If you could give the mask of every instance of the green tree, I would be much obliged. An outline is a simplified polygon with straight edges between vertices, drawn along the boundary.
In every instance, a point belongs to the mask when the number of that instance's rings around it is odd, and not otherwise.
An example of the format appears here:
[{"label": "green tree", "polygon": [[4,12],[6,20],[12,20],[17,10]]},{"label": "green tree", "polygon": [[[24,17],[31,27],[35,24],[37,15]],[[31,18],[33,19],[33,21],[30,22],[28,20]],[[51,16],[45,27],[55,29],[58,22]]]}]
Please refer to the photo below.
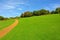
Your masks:
[{"label": "green tree", "polygon": [[51,11],[51,14],[55,14],[55,11]]},{"label": "green tree", "polygon": [[41,9],[40,11],[40,15],[44,15],[49,14],[49,11],[44,9]]},{"label": "green tree", "polygon": [[38,11],[33,11],[33,15],[35,16],[39,16],[40,14],[40,12]]},{"label": "green tree", "polygon": [[32,16],[32,12],[26,11],[28,12],[24,12],[22,15],[21,13],[21,17],[31,17]]},{"label": "green tree", "polygon": [[58,8],[56,8],[55,13],[56,14],[60,14],[60,7]]},{"label": "green tree", "polygon": [[33,11],[33,15],[37,16],[41,15],[45,15],[50,13],[49,10],[41,9],[42,10]]},{"label": "green tree", "polygon": [[24,16],[23,12],[20,17],[24,17]]},{"label": "green tree", "polygon": [[0,20],[4,20],[4,17],[2,16],[0,16]]}]

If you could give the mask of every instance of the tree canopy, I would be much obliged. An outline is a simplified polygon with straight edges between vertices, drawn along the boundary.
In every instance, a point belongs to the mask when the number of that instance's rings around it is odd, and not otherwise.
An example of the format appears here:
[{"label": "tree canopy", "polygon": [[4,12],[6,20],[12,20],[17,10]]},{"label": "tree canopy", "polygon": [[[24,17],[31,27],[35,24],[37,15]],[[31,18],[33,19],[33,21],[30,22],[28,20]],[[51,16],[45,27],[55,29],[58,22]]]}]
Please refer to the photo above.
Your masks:
[{"label": "tree canopy", "polygon": [[4,17],[2,16],[0,16],[0,20],[4,20]]},{"label": "tree canopy", "polygon": [[58,8],[54,9],[56,10],[51,11],[44,9],[38,10],[32,11],[34,12],[27,11],[21,14],[21,17],[26,17],[37,16],[50,14],[60,14],[60,7]]}]

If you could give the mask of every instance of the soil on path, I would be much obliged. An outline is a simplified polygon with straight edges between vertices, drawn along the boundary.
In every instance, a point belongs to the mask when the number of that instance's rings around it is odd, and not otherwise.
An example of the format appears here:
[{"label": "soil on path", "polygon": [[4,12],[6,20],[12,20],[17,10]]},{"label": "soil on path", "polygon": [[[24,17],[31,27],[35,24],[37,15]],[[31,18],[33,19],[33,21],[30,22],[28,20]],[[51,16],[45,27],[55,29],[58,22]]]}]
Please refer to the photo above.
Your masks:
[{"label": "soil on path", "polygon": [[18,21],[19,20],[15,19],[15,22],[9,26],[1,30],[0,31],[0,38],[4,37],[7,33],[11,31],[18,23]]}]

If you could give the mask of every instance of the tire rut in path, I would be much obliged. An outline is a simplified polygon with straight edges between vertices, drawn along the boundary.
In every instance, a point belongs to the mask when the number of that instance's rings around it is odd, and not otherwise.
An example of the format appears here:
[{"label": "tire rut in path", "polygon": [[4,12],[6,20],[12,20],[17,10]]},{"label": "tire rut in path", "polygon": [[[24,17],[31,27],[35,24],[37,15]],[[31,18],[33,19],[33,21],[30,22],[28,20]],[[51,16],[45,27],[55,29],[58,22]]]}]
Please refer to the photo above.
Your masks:
[{"label": "tire rut in path", "polygon": [[18,20],[16,19],[15,18],[15,22],[9,26],[1,30],[0,31],[0,38],[4,37],[4,36],[8,33],[18,24]]}]

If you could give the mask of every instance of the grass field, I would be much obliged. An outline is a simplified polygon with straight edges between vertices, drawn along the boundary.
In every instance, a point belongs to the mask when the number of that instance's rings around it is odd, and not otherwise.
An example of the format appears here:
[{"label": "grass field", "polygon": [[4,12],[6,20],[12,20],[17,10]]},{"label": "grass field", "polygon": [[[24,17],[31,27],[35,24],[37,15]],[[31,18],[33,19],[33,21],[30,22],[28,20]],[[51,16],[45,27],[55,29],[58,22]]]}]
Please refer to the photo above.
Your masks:
[{"label": "grass field", "polygon": [[[19,20],[19,24],[11,31],[4,37],[0,39],[1,40],[60,40],[60,15],[58,14],[56,14],[54,15],[41,16],[37,16],[28,18],[21,18],[17,20]],[[7,22],[6,21],[6,23],[7,23]],[[8,23],[9,23],[9,22],[8,21]]]},{"label": "grass field", "polygon": [[0,30],[12,24],[15,20],[2,20],[4,21],[0,21]]}]

